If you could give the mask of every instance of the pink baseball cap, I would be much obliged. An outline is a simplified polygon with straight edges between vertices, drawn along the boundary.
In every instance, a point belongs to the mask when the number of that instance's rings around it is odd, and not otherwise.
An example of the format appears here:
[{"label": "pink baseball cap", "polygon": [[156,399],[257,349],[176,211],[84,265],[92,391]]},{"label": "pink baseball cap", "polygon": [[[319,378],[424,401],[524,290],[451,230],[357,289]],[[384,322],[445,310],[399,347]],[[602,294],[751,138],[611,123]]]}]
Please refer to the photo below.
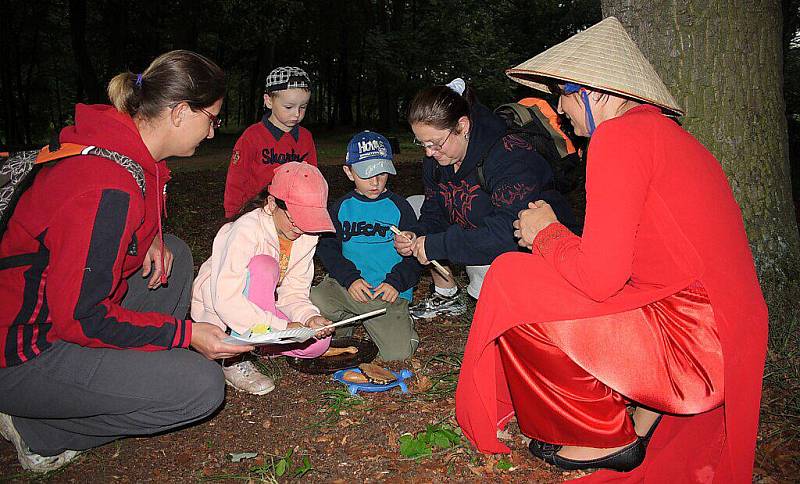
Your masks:
[{"label": "pink baseball cap", "polygon": [[334,232],[334,227],[327,209],[328,185],[318,168],[306,163],[296,162],[289,162],[276,167],[272,182],[269,188],[270,195],[285,202],[292,220],[297,227],[307,233]]}]

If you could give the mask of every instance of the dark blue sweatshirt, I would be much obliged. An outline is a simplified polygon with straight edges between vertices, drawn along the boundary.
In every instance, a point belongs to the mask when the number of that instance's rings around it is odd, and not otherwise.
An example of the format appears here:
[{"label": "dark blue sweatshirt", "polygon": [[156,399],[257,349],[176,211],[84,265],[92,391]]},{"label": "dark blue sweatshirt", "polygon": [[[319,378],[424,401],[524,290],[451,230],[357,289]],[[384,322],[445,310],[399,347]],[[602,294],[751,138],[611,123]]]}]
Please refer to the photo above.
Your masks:
[{"label": "dark blue sweatshirt", "polygon": [[[499,254],[520,249],[513,235],[513,224],[520,210],[526,209],[529,202],[542,199],[551,204],[559,220],[569,227],[575,226],[575,219],[564,197],[552,189],[553,175],[548,162],[537,153],[527,141],[517,135],[507,135],[506,123],[483,105],[475,104],[470,115],[471,127],[466,155],[458,171],[454,171],[453,165],[441,167],[431,156],[423,159],[423,180],[425,188],[425,197],[419,221],[426,236],[425,251],[428,259],[446,259],[455,263],[469,265],[489,265]],[[489,192],[482,190],[477,177],[477,164],[490,147],[484,163],[484,175]]]},{"label": "dark blue sweatshirt", "polygon": [[387,190],[375,199],[370,199],[352,191],[341,198],[328,209],[336,230],[335,235],[320,236],[316,252],[330,275],[346,289],[357,279],[362,278],[374,288],[385,281],[400,292],[400,297],[411,301],[413,288],[418,282],[421,266],[414,257],[401,257],[394,248],[394,235],[389,228],[392,224],[404,231],[419,233],[419,227],[414,212],[407,200]]}]

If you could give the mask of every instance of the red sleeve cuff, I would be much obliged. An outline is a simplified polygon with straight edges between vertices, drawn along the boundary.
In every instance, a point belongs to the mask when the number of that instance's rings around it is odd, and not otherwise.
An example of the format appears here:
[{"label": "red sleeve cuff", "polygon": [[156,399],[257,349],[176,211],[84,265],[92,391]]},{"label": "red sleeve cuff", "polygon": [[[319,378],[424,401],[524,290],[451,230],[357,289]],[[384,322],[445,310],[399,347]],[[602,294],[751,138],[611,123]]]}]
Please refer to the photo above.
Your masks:
[{"label": "red sleeve cuff", "polygon": [[556,241],[570,236],[577,237],[562,224],[557,222],[555,222],[548,225],[538,233],[534,239],[532,246],[534,251],[544,256],[553,250],[557,244]]},{"label": "red sleeve cuff", "polygon": [[192,330],[192,321],[187,319],[188,320],[176,320],[176,332],[172,344],[172,348],[188,348],[191,342]]}]

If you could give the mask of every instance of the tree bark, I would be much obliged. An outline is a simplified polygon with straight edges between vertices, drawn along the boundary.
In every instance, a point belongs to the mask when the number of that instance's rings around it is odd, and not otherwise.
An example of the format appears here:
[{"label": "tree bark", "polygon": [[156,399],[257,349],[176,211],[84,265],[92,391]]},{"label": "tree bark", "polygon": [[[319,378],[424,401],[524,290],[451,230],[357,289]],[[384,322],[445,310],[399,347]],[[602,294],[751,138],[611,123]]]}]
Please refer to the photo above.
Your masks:
[{"label": "tree bark", "polygon": [[98,103],[103,102],[105,98],[103,94],[94,69],[92,65],[86,42],[86,35],[87,9],[86,0],[69,0],[69,17],[73,52],[81,85],[85,91],[89,103]]},{"label": "tree bark", "polygon": [[22,144],[22,138],[17,126],[16,120],[17,114],[15,93],[12,73],[21,69],[17,56],[11,54],[18,51],[18,36],[11,35],[11,26],[13,19],[13,12],[7,4],[0,4],[0,40],[0,44],[4,46],[0,51],[0,65],[5,66],[0,71],[0,92],[2,92],[2,105],[3,133],[5,133],[5,143],[8,147]]},{"label": "tree bark", "polygon": [[742,212],[760,281],[769,308],[771,324],[790,330],[797,324],[800,313],[797,302],[800,292],[796,281],[800,280],[800,242],[791,195],[787,133],[783,95],[781,6],[777,0],[602,0],[603,16],[617,16],[679,102],[687,110],[681,124],[717,157],[726,173]]}]

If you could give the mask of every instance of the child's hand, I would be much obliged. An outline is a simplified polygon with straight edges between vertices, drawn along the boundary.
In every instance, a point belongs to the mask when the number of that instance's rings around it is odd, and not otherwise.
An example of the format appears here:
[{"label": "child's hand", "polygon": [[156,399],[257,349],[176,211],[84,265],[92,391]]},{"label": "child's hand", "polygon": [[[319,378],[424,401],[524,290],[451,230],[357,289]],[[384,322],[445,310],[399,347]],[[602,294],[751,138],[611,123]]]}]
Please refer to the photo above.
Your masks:
[{"label": "child's hand", "polygon": [[413,248],[415,241],[417,237],[413,232],[408,231],[404,231],[401,235],[394,235],[394,246],[397,252],[402,256],[408,256],[412,255]]},{"label": "child's hand", "polygon": [[348,289],[348,292],[351,296],[355,300],[362,303],[366,303],[372,300],[374,296],[371,290],[372,286],[365,281],[366,280],[360,278],[353,282]]},{"label": "child's hand", "polygon": [[[305,326],[314,329],[320,328],[326,326],[332,322],[320,315],[315,315],[317,316],[313,316],[306,321]],[[326,337],[331,336],[334,332],[336,328],[329,328],[315,332],[315,337],[318,339],[322,339]]]},{"label": "child's hand", "polygon": [[395,302],[399,294],[398,290],[389,284],[384,282],[375,288],[374,293],[372,299],[378,298],[380,294],[380,299],[386,302],[391,303]]}]

